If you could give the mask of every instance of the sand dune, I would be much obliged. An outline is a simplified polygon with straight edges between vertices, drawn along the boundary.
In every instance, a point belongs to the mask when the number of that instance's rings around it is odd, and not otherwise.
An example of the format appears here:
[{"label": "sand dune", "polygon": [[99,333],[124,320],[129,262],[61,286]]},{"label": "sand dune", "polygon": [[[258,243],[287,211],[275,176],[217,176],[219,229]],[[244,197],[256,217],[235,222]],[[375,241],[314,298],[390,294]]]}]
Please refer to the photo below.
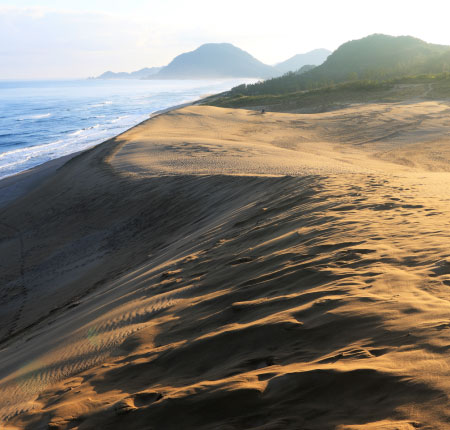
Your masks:
[{"label": "sand dune", "polygon": [[362,105],[315,115],[268,113],[193,106],[160,115],[111,140],[76,157],[42,180],[41,184],[2,208],[0,231],[1,298],[0,303],[0,421],[5,429],[278,429],[401,430],[450,428],[448,411],[450,323],[450,197],[449,104],[427,103]]}]

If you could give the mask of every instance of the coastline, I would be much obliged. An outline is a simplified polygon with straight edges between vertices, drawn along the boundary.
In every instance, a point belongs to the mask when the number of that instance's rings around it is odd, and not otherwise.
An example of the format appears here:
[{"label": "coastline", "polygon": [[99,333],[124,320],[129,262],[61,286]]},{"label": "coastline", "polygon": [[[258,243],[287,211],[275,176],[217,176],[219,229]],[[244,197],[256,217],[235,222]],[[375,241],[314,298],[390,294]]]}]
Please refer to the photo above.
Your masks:
[{"label": "coastline", "polygon": [[173,106],[151,113],[148,118],[138,123],[119,134],[96,144],[90,148],[50,160],[32,168],[11,175],[0,180],[0,211],[11,203],[35,189],[53,174],[57,170],[63,166],[72,159],[103,144],[120,136],[139,126],[143,123],[160,115],[182,108],[200,103],[204,98],[201,99]]},{"label": "coastline", "polygon": [[17,199],[25,195],[40,185],[56,171],[70,160],[85,151],[81,151],[48,161],[35,167],[23,171],[7,177],[0,180],[0,210]]},{"label": "coastline", "polygon": [[[199,102],[211,94],[219,94],[235,84],[239,80],[207,81],[187,84],[183,82],[162,83],[161,87],[156,83],[136,85],[127,81],[107,83],[106,89],[102,86],[88,86],[89,97],[79,113],[78,99],[80,91],[86,91],[86,86],[80,80],[64,80],[59,84],[52,80],[23,82],[19,80],[12,80],[13,85],[7,98],[0,103],[0,107],[11,113],[5,116],[4,129],[9,130],[8,138],[2,142],[2,175],[0,175],[0,209],[19,196],[34,188],[33,181],[41,183],[41,178],[48,177],[55,166],[60,164],[57,159],[69,160],[76,153],[88,150],[131,129],[146,120],[165,112]],[[22,87],[32,86],[34,93],[41,98],[38,111],[34,112],[31,105],[13,106],[8,110],[9,100],[21,94]],[[54,84],[58,91],[64,90],[64,97],[54,101],[51,97],[47,99],[47,88]],[[17,142],[24,146],[15,151]],[[20,128],[16,128],[15,117],[20,123]]]}]

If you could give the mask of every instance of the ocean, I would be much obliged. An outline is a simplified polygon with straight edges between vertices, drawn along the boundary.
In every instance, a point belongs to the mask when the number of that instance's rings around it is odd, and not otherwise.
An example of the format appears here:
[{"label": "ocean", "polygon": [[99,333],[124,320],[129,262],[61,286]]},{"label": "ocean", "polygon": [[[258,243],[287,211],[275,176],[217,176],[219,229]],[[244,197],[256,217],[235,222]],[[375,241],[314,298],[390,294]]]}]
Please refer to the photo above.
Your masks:
[{"label": "ocean", "polygon": [[176,105],[196,100],[206,95],[227,90],[244,82],[248,83],[256,80],[241,79],[237,80],[213,80],[201,81],[197,80],[169,81],[143,80],[84,80],[62,81],[0,81],[0,179],[4,178],[36,166],[53,159],[89,148],[128,129],[149,117],[151,113]]}]

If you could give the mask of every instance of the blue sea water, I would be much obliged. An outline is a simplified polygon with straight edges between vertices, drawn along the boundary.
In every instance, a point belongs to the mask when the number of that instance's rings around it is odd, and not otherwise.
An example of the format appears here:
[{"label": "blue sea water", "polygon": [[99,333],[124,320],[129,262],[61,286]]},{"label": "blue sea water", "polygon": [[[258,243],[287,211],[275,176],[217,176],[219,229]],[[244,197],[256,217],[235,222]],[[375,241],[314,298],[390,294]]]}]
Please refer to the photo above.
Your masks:
[{"label": "blue sea water", "polygon": [[249,80],[235,80],[194,81],[118,80],[36,81],[0,81],[0,179],[36,166],[50,160],[91,147],[126,130],[147,118],[153,112],[187,102],[196,100],[205,95],[224,91]]}]

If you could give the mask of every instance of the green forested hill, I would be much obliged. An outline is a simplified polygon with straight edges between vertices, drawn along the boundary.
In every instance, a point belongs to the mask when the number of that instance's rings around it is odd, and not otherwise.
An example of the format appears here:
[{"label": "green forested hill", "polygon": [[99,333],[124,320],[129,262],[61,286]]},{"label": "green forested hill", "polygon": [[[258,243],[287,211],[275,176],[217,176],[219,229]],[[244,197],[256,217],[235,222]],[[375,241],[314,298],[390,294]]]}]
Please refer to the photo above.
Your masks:
[{"label": "green forested hill", "polygon": [[343,82],[352,82],[361,80],[370,81],[383,81],[411,75],[430,74],[436,74],[450,71],[450,46],[429,44],[419,39],[408,36],[397,37],[375,34],[362,39],[348,42],[344,44],[331,54],[323,64],[301,75],[291,74],[261,82],[253,85],[241,86],[234,90],[234,94],[238,93],[244,95],[283,94],[324,87]]}]

